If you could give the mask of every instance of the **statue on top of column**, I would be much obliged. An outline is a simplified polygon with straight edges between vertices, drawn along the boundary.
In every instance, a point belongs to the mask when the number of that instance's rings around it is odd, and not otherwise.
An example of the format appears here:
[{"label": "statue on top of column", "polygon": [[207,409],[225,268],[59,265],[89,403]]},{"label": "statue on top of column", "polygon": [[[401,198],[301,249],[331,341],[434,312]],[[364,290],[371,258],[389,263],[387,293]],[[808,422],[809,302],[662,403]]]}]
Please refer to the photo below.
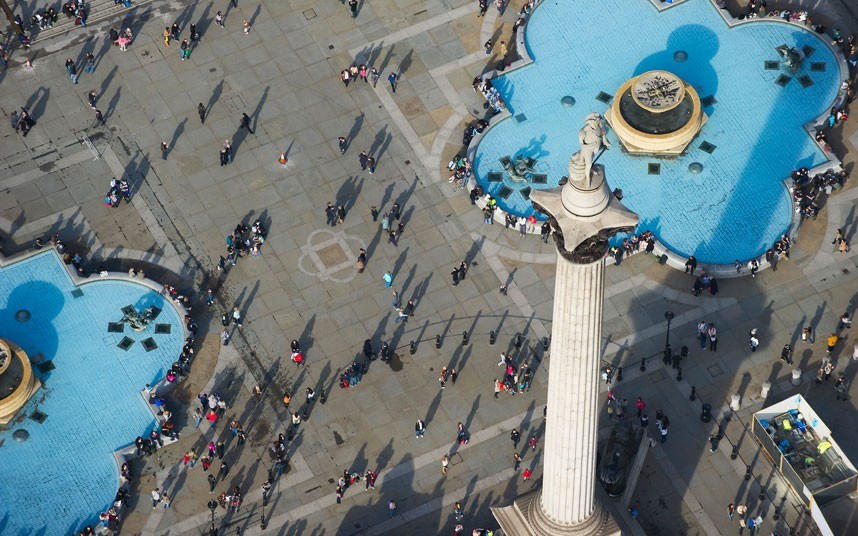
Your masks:
[{"label": "statue on top of column", "polygon": [[580,129],[578,135],[580,146],[579,151],[573,154],[570,159],[569,172],[569,180],[588,189],[592,187],[592,168],[594,160],[603,146],[607,150],[612,146],[606,138],[607,130],[603,115],[593,112],[586,117],[584,126]]}]

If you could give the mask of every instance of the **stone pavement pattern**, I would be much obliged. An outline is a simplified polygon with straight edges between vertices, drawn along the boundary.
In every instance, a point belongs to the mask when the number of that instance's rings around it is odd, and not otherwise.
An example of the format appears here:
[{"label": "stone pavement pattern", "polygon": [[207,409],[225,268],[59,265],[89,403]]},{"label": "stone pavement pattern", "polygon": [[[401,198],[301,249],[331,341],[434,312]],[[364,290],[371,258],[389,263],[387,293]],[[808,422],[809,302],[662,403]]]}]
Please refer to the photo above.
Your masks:
[{"label": "stone pavement pattern", "polygon": [[[316,405],[291,446],[293,468],[279,479],[266,513],[271,528],[285,534],[359,534],[452,532],[452,503],[464,500],[467,527],[495,526],[488,509],[531,488],[513,475],[508,430],[524,422],[522,433],[540,432],[548,360],[537,340],[550,333],[554,248],[496,225],[486,227],[465,196],[444,181],[444,163],[459,150],[464,120],[482,112],[469,81],[494,61],[481,51],[487,37],[509,35],[515,13],[476,18],[476,2],[364,2],[356,20],[341,3],[243,1],[228,11],[227,30],[201,21],[202,42],[185,62],[159,39],[164,25],[210,19],[227,4],[154,2],[129,13],[137,38],[126,53],[76,34],[44,45],[66,49],[37,58],[32,72],[12,68],[0,74],[2,111],[26,104],[39,123],[25,139],[6,129],[0,147],[0,228],[19,246],[52,229],[81,238],[93,258],[157,264],[185,283],[219,287],[216,313],[238,304],[246,321],[226,350],[219,345],[217,318],[207,327],[203,351],[176,401],[191,403],[199,391],[219,390],[231,401],[227,422],[237,416],[252,433],[248,446],[227,448],[232,470],[217,491],[240,484],[247,498],[238,514],[217,513],[217,522],[256,534],[261,510],[259,487],[271,465],[266,449],[287,418],[279,399],[284,390],[329,389],[368,339],[398,347],[391,370],[376,360],[360,385],[350,390],[332,389],[326,405]],[[604,359],[626,368],[617,392],[631,399],[642,395],[652,408],[670,408],[671,438],[650,456],[634,500],[648,534],[729,532],[723,506],[759,492],[743,486],[744,465],[730,464],[727,446],[710,455],[697,404],[687,401],[691,385],[717,408],[735,391],[744,394],[743,413],[727,427],[728,438],[737,442],[761,382],[774,377],[773,397],[793,391],[773,358],[804,322],[828,331],[843,310],[855,307],[855,254],[835,255],[828,248],[836,226],[855,239],[855,188],[830,198],[820,218],[802,229],[793,259],[754,279],[724,281],[718,297],[693,298],[686,277],[639,255],[607,270]],[[208,522],[205,473],[180,469],[182,451],[229,434],[220,423],[213,432],[186,431],[178,446],[141,461],[138,497],[124,530],[152,534],[198,534]],[[533,391],[521,396],[492,400],[498,352],[508,350],[516,332],[524,333],[527,358],[537,370]],[[259,258],[244,259],[220,282],[214,269],[226,236],[238,221],[266,220],[270,235]],[[847,447],[856,443],[830,391],[807,383],[800,387]],[[680,383],[659,361],[666,309],[675,311],[673,345],[693,348]],[[348,491],[343,505],[334,504],[332,479],[345,470],[381,469],[375,492]],[[387,211],[396,200],[403,208],[405,231],[398,248],[387,243],[368,213],[371,205]],[[395,288],[417,304],[415,318],[397,325],[380,275],[393,270]],[[129,175],[138,193],[131,204],[110,210],[101,199],[111,176]],[[347,88],[336,78],[359,56],[385,71],[376,89],[358,80]],[[717,354],[694,350],[694,325],[702,318],[717,323],[723,337]],[[82,58],[88,49],[99,56],[97,70],[72,87],[62,67],[66,57]],[[466,423],[473,441],[452,456],[450,473],[442,479],[439,458],[452,446],[457,421]],[[157,482],[175,495],[171,510],[152,513],[146,497]],[[326,229],[322,212],[327,201],[346,204],[346,223]],[[305,346],[309,365],[298,371],[283,356],[294,337]],[[107,125],[96,127],[84,95],[96,88]],[[356,157],[362,149],[380,155],[376,174],[361,173]],[[473,263],[466,280],[452,288],[449,271],[464,258]],[[461,371],[456,384],[439,391],[437,372],[444,365]],[[218,166],[215,155],[228,137],[236,154],[233,165]],[[761,330],[762,349],[750,356],[744,338],[751,325]],[[348,267],[364,243],[370,260],[363,275]],[[267,382],[268,394],[260,407],[250,400],[249,390],[256,382]],[[801,362],[812,373],[824,349],[817,343]],[[395,95],[385,82],[386,72],[395,67],[403,76]],[[242,111],[254,118],[255,135],[236,130]],[[538,482],[542,450],[523,455]],[[430,428],[423,440],[412,437],[413,423],[422,416]],[[783,519],[805,531],[805,518],[791,508]],[[385,504],[391,496],[399,502],[398,516],[389,519]],[[754,445],[744,434],[742,459],[752,460]],[[100,151],[100,160],[79,140],[86,133]],[[346,156],[338,155],[337,136],[351,139]],[[201,125],[195,107],[201,101],[210,109]],[[497,293],[499,283],[512,281],[509,297]],[[849,140],[844,161],[852,164],[855,143]],[[757,460],[755,474],[768,476],[769,466]],[[243,18],[253,22],[249,36],[239,30]],[[855,128],[847,123],[842,139],[855,138]],[[160,141],[171,146],[166,160],[161,160]],[[641,357],[649,361],[647,373],[637,372]],[[411,340],[420,341],[415,356],[407,351]],[[281,151],[289,156],[285,168],[276,161]],[[499,335],[494,347],[487,342],[491,330]],[[461,346],[462,331],[469,333],[470,344]]]}]

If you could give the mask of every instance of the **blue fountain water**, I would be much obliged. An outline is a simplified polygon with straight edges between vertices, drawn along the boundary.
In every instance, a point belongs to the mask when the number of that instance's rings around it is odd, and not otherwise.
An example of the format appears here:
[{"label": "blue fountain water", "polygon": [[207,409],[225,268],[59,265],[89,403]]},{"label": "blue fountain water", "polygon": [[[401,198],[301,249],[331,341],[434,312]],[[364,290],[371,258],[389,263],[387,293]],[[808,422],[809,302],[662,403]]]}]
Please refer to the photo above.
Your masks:
[{"label": "blue fountain water", "polygon": [[[0,434],[0,504],[5,505],[1,533],[10,535],[69,534],[85,522],[96,523],[98,514],[110,505],[120,482],[112,451],[131,443],[137,435],[151,431],[156,424],[139,392],[144,385],[160,378],[180,353],[183,340],[182,320],[174,307],[149,288],[130,282],[92,280],[76,288],[58,257],[51,251],[0,269],[0,336],[21,346],[34,359],[51,360],[56,368],[41,377],[44,385],[23,410],[23,419],[9,424]],[[153,305],[163,309],[154,323],[171,324],[171,334],[154,334],[153,323],[139,334],[126,327],[124,333],[107,333],[108,323],[122,319],[121,308],[128,305],[144,308]],[[30,439],[20,443],[11,438],[14,430],[27,429]],[[159,347],[147,353],[140,341],[152,336]],[[125,335],[136,341],[127,352],[116,346]],[[42,424],[26,417],[36,409],[48,416]],[[16,320],[17,311],[29,311],[30,319],[24,322]]]},{"label": "blue fountain water", "polygon": [[[609,105],[597,99],[601,91],[612,96],[624,81],[647,70],[662,69],[673,72],[695,87],[701,98],[713,97],[715,101],[703,107],[710,119],[683,156],[669,159],[627,155],[611,132],[608,138],[615,146],[601,157],[610,187],[623,189],[625,205],[641,215],[641,229],[651,229],[664,244],[681,255],[696,255],[701,262],[726,263],[759,255],[790,226],[792,211],[790,195],[782,182],[793,168],[822,164],[828,159],[801,126],[826,111],[839,89],[839,66],[829,47],[817,35],[796,26],[772,20],[759,20],[730,29],[708,0],[692,0],[660,13],[646,0],[608,0],[597,2],[568,2],[545,0],[534,12],[526,28],[527,45],[534,63],[493,80],[514,116],[493,126],[479,143],[474,161],[475,174],[486,191],[494,195],[502,209],[521,215],[533,213],[531,202],[520,191],[525,188],[553,188],[568,171],[568,159],[578,148],[577,132],[588,112],[605,112]],[[489,182],[489,173],[504,172],[499,159],[520,154],[538,159],[535,172],[548,175],[547,185],[514,183],[505,172],[501,182]],[[775,47],[784,44],[811,52],[799,73],[765,69],[765,62],[780,59]],[[774,82],[783,73],[793,78],[783,87]],[[563,106],[561,99],[567,95],[576,99],[573,107]],[[659,175],[648,174],[650,163],[660,163]],[[806,88],[797,79],[806,74],[813,82]],[[688,171],[690,163],[702,164],[699,174]],[[699,148],[704,141],[715,147],[711,154]],[[679,50],[686,53],[685,60],[674,56]]]}]

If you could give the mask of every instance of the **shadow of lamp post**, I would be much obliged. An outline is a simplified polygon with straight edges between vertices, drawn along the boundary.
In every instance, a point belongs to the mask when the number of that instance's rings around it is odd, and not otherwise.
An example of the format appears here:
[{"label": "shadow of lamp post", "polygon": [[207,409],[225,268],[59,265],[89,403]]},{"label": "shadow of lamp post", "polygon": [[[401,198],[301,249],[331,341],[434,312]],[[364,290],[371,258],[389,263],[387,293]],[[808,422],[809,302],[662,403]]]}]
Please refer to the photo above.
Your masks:
[{"label": "shadow of lamp post", "polygon": [[674,313],[671,311],[666,311],[664,316],[667,321],[666,341],[665,345],[664,354],[663,360],[665,364],[670,364],[671,360],[670,333],[670,327],[672,319],[675,317]]}]

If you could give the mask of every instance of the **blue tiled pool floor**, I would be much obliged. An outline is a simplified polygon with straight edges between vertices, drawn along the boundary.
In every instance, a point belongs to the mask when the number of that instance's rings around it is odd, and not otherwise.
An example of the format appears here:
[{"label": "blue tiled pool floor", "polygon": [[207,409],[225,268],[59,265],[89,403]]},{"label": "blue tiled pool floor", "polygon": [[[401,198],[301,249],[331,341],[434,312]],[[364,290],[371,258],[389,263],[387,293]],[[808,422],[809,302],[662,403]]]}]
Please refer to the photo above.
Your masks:
[{"label": "blue tiled pool floor", "polygon": [[[596,98],[603,92],[612,96],[622,83],[637,74],[654,69],[669,70],[693,85],[702,99],[713,97],[714,101],[704,108],[710,119],[684,155],[670,160],[624,154],[612,131],[608,136],[614,147],[601,157],[611,188],[622,188],[626,205],[641,215],[641,229],[651,229],[665,246],[683,255],[695,254],[701,262],[727,263],[760,255],[789,227],[792,215],[791,198],[782,181],[793,168],[822,164],[828,159],[801,126],[827,110],[839,90],[839,66],[831,50],[818,36],[799,27],[771,20],[759,20],[730,29],[708,0],[691,0],[660,13],[646,0],[606,0],[598,2],[544,1],[537,7],[526,27],[527,46],[534,63],[492,80],[514,116],[525,115],[523,122],[511,117],[491,127],[478,145],[474,163],[476,175],[488,193],[497,193],[509,181],[487,182],[489,172],[503,172],[499,159],[520,154],[537,159],[537,172],[549,174],[548,184],[534,188],[553,187],[568,171],[568,158],[578,149],[577,134],[585,116],[593,111],[604,113],[609,105]],[[784,71],[765,69],[765,62],[779,59],[775,47],[784,44],[810,52],[803,69],[783,88],[774,82]],[[497,199],[501,208],[528,215],[533,209],[528,199],[516,192],[523,186],[515,184],[507,199]],[[688,166],[696,161],[703,165],[702,173],[690,174]],[[560,100],[567,95],[576,99],[574,107],[564,107]],[[648,174],[649,163],[661,163],[659,175]],[[813,83],[804,88],[797,77],[808,75]],[[678,50],[687,53],[685,62],[673,58]],[[704,141],[715,148],[710,154],[699,147]],[[810,62],[825,65],[824,70],[810,70]]]},{"label": "blue tiled pool floor", "polygon": [[[6,514],[3,535],[68,534],[86,521],[96,523],[98,514],[109,506],[120,483],[112,451],[131,443],[137,435],[152,429],[156,423],[139,393],[145,384],[160,378],[182,350],[182,321],[175,308],[150,288],[130,282],[98,280],[97,276],[76,288],[57,255],[50,251],[0,269],[0,337],[16,342],[35,360],[51,360],[56,368],[41,377],[44,385],[25,408],[26,416],[36,408],[48,416],[42,425],[27,417],[12,422],[0,435],[0,501]],[[139,309],[154,305],[163,310],[155,321],[172,325],[171,335],[155,335],[153,324],[140,334],[126,327],[124,333],[107,333],[107,324],[122,319],[121,308],[131,303]],[[29,440],[20,444],[11,437],[14,430],[23,428],[29,432]],[[153,336],[159,348],[147,353],[140,341]],[[137,341],[126,352],[116,346],[125,335]],[[24,308],[32,315],[26,323],[17,321],[14,314]]]}]

